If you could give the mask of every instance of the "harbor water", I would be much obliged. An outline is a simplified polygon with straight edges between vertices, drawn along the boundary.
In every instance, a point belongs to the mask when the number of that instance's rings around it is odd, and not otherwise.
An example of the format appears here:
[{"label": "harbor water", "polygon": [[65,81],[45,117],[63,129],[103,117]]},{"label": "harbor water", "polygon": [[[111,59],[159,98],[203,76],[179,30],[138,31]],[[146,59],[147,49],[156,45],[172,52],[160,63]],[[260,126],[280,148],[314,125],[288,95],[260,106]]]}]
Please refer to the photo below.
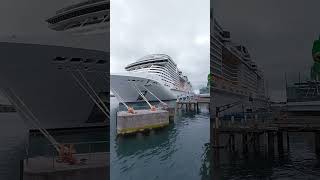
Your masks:
[{"label": "harbor water", "polygon": [[248,153],[244,154],[241,149],[237,149],[234,153],[224,148],[219,150],[219,159],[213,158],[213,175],[214,179],[250,180],[263,179],[295,179],[299,180],[304,179],[313,180],[320,179],[320,156],[317,156],[315,152],[314,139],[314,133],[293,133],[289,133],[289,149],[287,143],[284,147],[284,151],[280,153],[276,147],[273,152],[268,151],[266,145],[260,145],[260,148],[256,151],[252,151]]},{"label": "harbor water", "polygon": [[[111,180],[134,180],[138,179],[159,180],[172,180],[181,179],[204,180],[209,179],[209,160],[208,152],[210,132],[209,123],[210,124],[208,107],[201,107],[201,112],[197,113],[193,112],[183,112],[177,113],[174,122],[170,123],[166,128],[153,131],[149,134],[140,134],[122,137],[116,135],[116,112],[119,110],[125,110],[115,98],[111,98],[111,138],[110,142],[111,164]],[[132,105],[137,109],[145,107],[146,103],[137,103]],[[174,102],[168,102],[170,107],[176,104]]]}]

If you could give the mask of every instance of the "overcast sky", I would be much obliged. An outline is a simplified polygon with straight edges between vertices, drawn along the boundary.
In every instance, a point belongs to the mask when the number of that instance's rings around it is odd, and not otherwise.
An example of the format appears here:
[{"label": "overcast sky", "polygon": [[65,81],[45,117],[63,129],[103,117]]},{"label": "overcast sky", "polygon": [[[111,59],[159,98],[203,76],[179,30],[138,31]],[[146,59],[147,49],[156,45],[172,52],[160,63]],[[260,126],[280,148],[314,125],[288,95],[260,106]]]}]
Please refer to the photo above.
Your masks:
[{"label": "overcast sky", "polygon": [[0,41],[7,41],[42,44],[51,45],[57,45],[73,47],[101,50],[105,51],[106,45],[110,42],[106,37],[106,41],[95,41],[94,38],[99,36],[99,34],[95,35],[87,36],[76,36],[69,33],[55,31],[48,28],[48,24],[45,20],[55,15],[56,11],[67,6],[85,0],[34,0],[30,1],[12,0],[1,0],[0,5],[0,20],[1,24],[0,37]]},{"label": "overcast sky", "polygon": [[309,70],[313,63],[311,52],[312,48],[313,40],[318,38],[320,31],[319,12],[320,0],[310,0],[306,1],[298,0],[264,0],[260,1],[254,0],[213,0],[214,15],[222,26],[231,32],[232,39],[236,42],[244,44],[249,50],[252,56],[265,73],[265,77],[268,81],[270,94],[273,99],[280,99],[285,97],[284,88],[285,86],[284,73],[287,72],[288,79],[292,79],[295,77],[298,81],[298,71],[302,74],[309,75]]},{"label": "overcast sky", "polygon": [[210,4],[209,0],[203,0],[199,1],[191,0],[115,0],[111,2],[111,73],[120,73],[125,72],[124,67],[128,64],[146,55],[156,53],[163,53],[171,56],[183,73],[187,75],[195,90],[207,84],[207,76],[210,70],[209,51],[210,27],[209,23],[210,19]]}]

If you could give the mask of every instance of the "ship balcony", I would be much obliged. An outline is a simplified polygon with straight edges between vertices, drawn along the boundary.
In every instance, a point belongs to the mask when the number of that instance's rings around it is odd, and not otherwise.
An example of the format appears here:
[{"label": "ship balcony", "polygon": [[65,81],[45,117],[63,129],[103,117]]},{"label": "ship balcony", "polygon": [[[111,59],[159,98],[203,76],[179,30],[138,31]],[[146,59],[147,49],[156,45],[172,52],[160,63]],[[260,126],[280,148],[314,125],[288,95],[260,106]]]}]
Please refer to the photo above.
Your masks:
[{"label": "ship balcony", "polygon": [[109,12],[107,10],[103,11],[95,12],[78,16],[69,18],[55,23],[51,23],[49,24],[49,28],[57,31],[63,31],[68,29],[79,28],[92,25],[103,24],[106,26],[105,24],[109,24],[110,19],[109,16]]}]

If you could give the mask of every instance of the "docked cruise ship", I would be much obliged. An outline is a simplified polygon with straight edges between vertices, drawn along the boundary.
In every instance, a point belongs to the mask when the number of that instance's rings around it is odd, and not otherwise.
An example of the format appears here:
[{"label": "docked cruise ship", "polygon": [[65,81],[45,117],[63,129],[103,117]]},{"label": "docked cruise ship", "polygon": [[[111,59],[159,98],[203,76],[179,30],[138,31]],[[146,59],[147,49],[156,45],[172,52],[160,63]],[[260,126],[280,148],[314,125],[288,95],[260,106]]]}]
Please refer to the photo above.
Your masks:
[{"label": "docked cruise ship", "polygon": [[210,48],[210,58],[211,80],[210,84],[211,104],[211,108],[215,111],[216,107],[218,107],[230,104],[237,104],[222,114],[233,113],[250,112],[265,109],[267,106],[267,99],[265,95],[264,80],[263,74],[251,57],[247,49],[244,45],[237,44],[232,41],[230,32],[223,29],[216,20],[212,18]]},{"label": "docked cruise ship", "polygon": [[297,82],[287,86],[286,90],[287,98],[287,103],[286,105],[287,111],[292,113],[299,114],[305,114],[307,113],[311,115],[314,114],[320,115],[320,83],[319,81],[315,81],[309,80],[310,81],[298,82]]},{"label": "docked cruise ship", "polygon": [[309,77],[305,80],[301,81],[300,74],[299,75],[299,80],[289,84],[286,82],[286,92],[287,100],[286,109],[289,114],[300,115],[320,116],[320,73],[319,65],[320,63],[320,36],[319,39],[315,40],[313,44],[312,54],[314,62],[313,66],[311,68],[311,74],[310,72],[311,77]]},{"label": "docked cruise ship", "polygon": [[120,96],[123,101],[128,102],[132,102],[143,101],[143,99],[138,92],[139,90],[149,101],[166,100],[175,100],[179,96],[185,94],[192,93],[192,86],[187,77],[180,71],[175,63],[170,56],[163,54],[152,54],[146,56],[139,59],[135,62],[130,64],[125,67],[127,73],[119,75],[111,74],[110,81],[111,91],[116,95]]},{"label": "docked cruise ship", "polygon": [[0,83],[2,92],[15,107],[21,116],[26,119],[31,129],[37,128],[30,122],[35,119],[39,120],[41,128],[64,128],[97,125],[106,125],[108,122],[108,113],[109,88],[108,83],[109,75],[109,24],[110,4],[109,0],[88,0],[69,5],[58,11],[45,21],[44,18],[43,23],[49,27],[48,31],[55,37],[54,41],[41,37],[37,37],[36,32],[32,40],[27,40],[22,37],[17,37],[11,41],[0,42],[1,61],[0,62]]}]

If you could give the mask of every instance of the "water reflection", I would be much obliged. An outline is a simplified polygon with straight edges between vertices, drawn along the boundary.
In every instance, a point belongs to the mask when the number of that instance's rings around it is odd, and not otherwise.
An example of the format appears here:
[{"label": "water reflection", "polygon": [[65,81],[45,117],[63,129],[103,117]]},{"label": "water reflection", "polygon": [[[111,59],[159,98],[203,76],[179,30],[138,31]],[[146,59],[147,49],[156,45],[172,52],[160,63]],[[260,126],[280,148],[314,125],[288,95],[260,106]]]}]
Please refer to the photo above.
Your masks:
[{"label": "water reflection", "polygon": [[[314,141],[312,133],[289,133],[290,140],[289,144],[284,146],[282,151],[275,146],[274,150],[270,151],[262,139],[262,144],[257,151],[249,151],[248,153],[244,153],[240,150],[233,152],[226,149],[219,149],[221,150],[212,149],[213,153],[212,164],[213,162],[212,171],[213,179],[279,179],[283,178],[288,179],[320,179],[320,164],[319,157],[315,153]],[[218,152],[218,158],[214,157]]]}]

